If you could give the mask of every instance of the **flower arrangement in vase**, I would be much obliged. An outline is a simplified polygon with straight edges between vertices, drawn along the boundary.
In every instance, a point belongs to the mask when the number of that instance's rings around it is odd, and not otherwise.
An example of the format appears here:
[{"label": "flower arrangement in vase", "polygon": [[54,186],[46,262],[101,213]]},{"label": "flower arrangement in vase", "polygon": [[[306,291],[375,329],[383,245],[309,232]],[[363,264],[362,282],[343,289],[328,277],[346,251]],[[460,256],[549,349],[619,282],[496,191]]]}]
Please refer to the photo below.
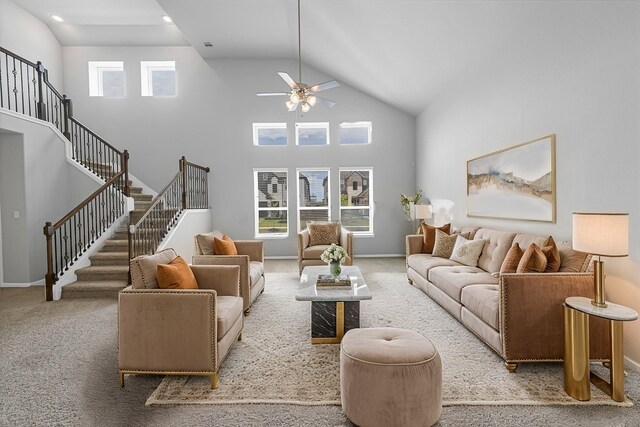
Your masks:
[{"label": "flower arrangement in vase", "polygon": [[330,247],[325,250],[321,255],[321,260],[329,265],[330,273],[335,279],[340,275],[341,271],[341,263],[346,259],[347,255],[346,251],[340,246],[333,243]]}]

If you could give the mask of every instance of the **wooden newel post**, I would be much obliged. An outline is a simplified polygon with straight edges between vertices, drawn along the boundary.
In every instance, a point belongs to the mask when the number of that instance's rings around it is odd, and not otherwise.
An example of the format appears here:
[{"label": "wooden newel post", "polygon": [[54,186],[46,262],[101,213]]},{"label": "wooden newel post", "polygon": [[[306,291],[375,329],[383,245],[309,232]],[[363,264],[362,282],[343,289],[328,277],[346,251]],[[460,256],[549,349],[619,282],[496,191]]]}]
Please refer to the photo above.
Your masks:
[{"label": "wooden newel post", "polygon": [[122,156],[121,163],[122,161],[122,169],[124,172],[124,178],[125,182],[124,183],[123,192],[125,196],[130,197],[129,171],[128,163],[129,159],[129,155],[128,150],[124,150],[121,156]]},{"label": "wooden newel post", "polygon": [[46,105],[44,101],[44,93],[43,89],[45,69],[41,62],[38,60],[36,69],[38,74],[38,92],[37,113],[38,119],[46,120]]},{"label": "wooden newel post", "polygon": [[45,276],[45,295],[46,301],[53,301],[53,286],[55,282],[55,274],[53,270],[53,249],[52,242],[53,228],[51,222],[46,222],[43,231],[46,238],[47,267],[47,272]]},{"label": "wooden newel post", "polygon": [[182,156],[179,162],[179,169],[182,173],[183,184],[182,203],[182,208],[187,210],[188,202],[188,186],[187,169],[186,165],[187,161],[185,156]]},{"label": "wooden newel post", "polygon": [[69,132],[70,126],[70,119],[72,116],[72,111],[71,100],[64,95],[63,96],[63,108],[64,130],[63,135],[71,142],[70,130]]}]

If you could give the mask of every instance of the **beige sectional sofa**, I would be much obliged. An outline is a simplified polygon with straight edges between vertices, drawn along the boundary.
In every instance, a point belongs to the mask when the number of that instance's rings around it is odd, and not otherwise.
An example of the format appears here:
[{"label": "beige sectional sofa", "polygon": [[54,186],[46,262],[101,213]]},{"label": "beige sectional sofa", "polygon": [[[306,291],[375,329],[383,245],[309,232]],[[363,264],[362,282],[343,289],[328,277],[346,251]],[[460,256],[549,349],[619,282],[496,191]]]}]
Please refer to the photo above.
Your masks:
[{"label": "beige sectional sofa", "polygon": [[[406,235],[406,251],[407,273],[409,282],[420,289],[445,309],[503,358],[507,369],[514,372],[520,362],[559,361],[563,359],[563,303],[566,297],[573,296],[593,297],[593,275],[588,270],[590,256],[572,250],[570,242],[557,242],[561,258],[561,265],[559,273],[519,273],[499,274],[500,268],[509,248],[517,242],[524,250],[532,243],[542,246],[549,237],[487,229],[463,228],[460,232],[469,234],[472,240],[482,239],[486,241],[477,267],[465,266],[449,259],[436,257],[422,252],[423,235]],[[609,332],[606,321],[595,318],[590,321],[591,334],[603,339],[591,340],[590,354],[592,359],[609,360],[608,338]]]}]

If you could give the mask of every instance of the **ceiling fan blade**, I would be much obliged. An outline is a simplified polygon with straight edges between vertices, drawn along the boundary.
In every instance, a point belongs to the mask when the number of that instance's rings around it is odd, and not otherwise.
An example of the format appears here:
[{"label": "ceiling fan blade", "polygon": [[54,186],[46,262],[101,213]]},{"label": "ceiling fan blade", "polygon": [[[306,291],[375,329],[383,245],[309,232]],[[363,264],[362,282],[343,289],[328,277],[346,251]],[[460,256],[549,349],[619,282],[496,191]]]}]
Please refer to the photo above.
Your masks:
[{"label": "ceiling fan blade", "polygon": [[330,108],[336,105],[336,103],[332,101],[321,97],[316,95],[316,100],[322,103],[326,106]]},{"label": "ceiling fan blade", "polygon": [[297,101],[296,103],[292,103],[292,104],[288,109],[289,112],[292,112],[296,110],[299,103]]},{"label": "ceiling fan blade", "polygon": [[256,93],[257,96],[289,96],[290,94],[291,93],[285,92],[272,92],[268,93],[264,92],[262,93]]},{"label": "ceiling fan blade", "polygon": [[298,84],[285,72],[278,72],[278,73],[283,80],[293,89],[298,89]]},{"label": "ceiling fan blade", "polygon": [[312,92],[317,93],[317,92],[333,88],[340,86],[340,84],[335,80],[331,80],[311,87],[308,89]]}]

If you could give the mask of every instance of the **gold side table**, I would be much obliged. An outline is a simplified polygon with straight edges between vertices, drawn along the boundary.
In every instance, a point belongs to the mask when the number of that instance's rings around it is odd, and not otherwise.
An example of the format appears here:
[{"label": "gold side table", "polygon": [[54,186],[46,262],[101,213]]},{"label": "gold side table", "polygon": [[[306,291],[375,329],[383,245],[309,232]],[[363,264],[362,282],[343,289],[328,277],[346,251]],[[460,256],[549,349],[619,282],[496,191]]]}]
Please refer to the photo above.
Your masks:
[{"label": "gold side table", "polygon": [[[607,302],[607,307],[598,307],[591,304],[591,299],[583,297],[570,297],[565,300],[564,309],[564,388],[567,394],[575,399],[583,401],[590,400],[590,382],[609,395],[615,401],[620,402],[625,401],[624,386],[623,322],[636,320],[639,314],[633,309],[620,305]],[[608,383],[590,370],[589,347],[589,316],[596,316],[609,320],[611,340],[610,380]]]}]

